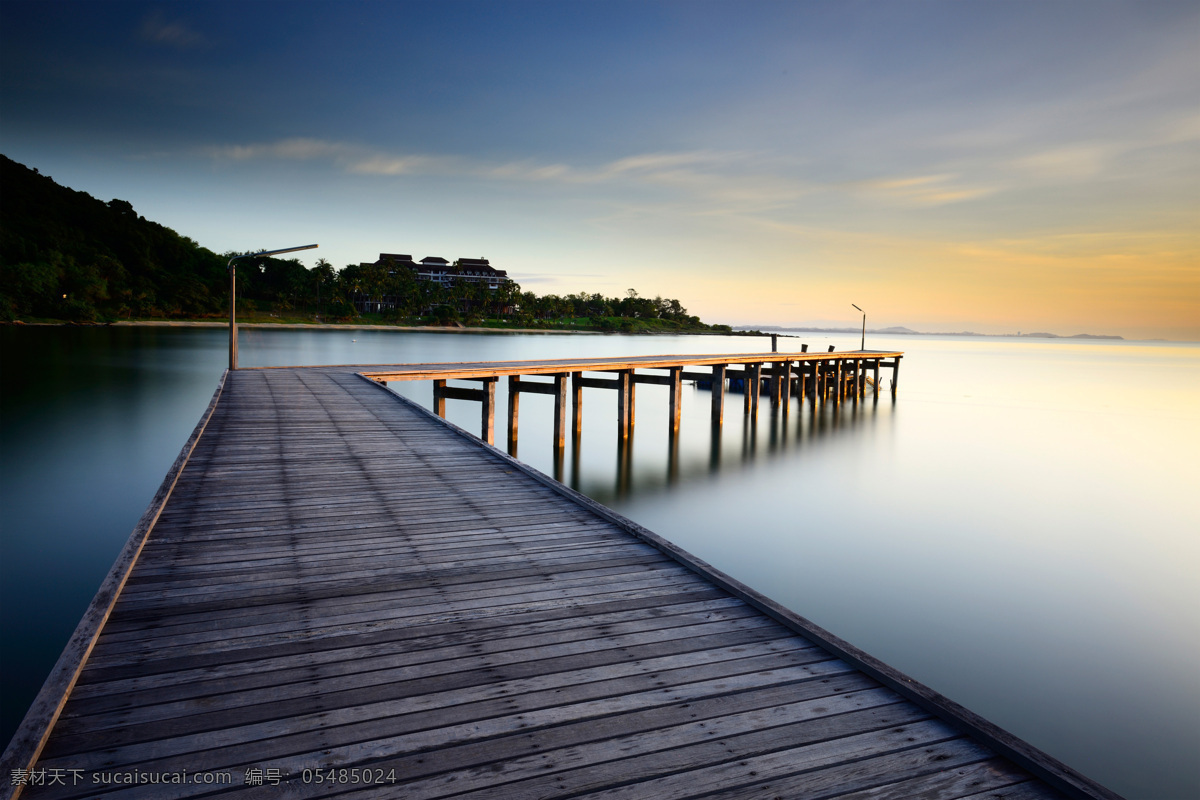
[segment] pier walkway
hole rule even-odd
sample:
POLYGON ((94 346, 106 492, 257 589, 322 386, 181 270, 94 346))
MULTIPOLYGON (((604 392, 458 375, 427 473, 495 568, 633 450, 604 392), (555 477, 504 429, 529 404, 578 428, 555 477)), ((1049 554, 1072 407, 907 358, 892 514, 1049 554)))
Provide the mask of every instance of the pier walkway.
POLYGON ((229 374, 104 584, 2 762, 9 797, 181 798, 231 794, 249 798, 719 798, 987 798, 1116 797, 1053 760, 644 530, 484 444, 348 368, 242 369, 229 374))

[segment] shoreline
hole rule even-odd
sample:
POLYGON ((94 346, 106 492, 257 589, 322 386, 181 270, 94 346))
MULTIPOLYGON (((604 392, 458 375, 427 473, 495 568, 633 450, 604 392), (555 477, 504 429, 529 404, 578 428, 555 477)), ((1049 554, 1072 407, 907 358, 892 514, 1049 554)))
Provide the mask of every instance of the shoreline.
MULTIPOLYGON (((604 335, 697 335, 701 336, 722 335, 747 336, 770 335, 735 331, 731 333, 703 331, 642 331, 638 332, 582 330, 566 328, 499 328, 472 326, 411 326, 351 323, 289 323, 237 322, 239 328, 251 328, 289 330, 366 330, 455 334, 453 333, 540 334, 604 335)), ((199 320, 169 320, 117 321, 109 323, 37 322, 18 321, 3 324, 18 327, 174 327, 199 328, 228 328, 229 322, 199 320)))

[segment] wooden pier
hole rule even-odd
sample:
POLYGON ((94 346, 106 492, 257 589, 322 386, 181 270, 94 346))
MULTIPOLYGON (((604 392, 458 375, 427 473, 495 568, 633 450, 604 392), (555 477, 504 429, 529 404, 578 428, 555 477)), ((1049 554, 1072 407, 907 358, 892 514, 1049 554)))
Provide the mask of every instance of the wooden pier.
POLYGON ((677 434, 681 421, 682 381, 695 381, 712 389, 711 420, 714 425, 723 425, 727 387, 735 383, 743 387, 745 414, 753 418, 758 414, 762 387, 766 386, 770 402, 787 414, 793 394, 803 402, 807 395, 814 405, 830 401, 836 403, 865 396, 868 386, 878 394, 881 368, 891 370, 891 394, 895 398, 902 352, 858 351, 807 353, 807 344, 801 352, 706 355, 670 355, 529 361, 412 364, 365 370, 363 375, 378 382, 428 380, 433 381, 433 408, 438 415, 444 417, 446 399, 470 400, 481 403, 480 438, 490 444, 495 442, 496 384, 502 377, 508 379, 508 451, 516 455, 519 425, 519 397, 522 392, 554 395, 553 444, 558 449, 565 447, 567 406, 570 397, 572 436, 579 437, 583 426, 583 388, 614 390, 617 398, 617 436, 623 440, 631 435, 635 421, 635 394, 638 383, 669 386, 669 431, 677 434), (449 380, 479 382, 480 388, 447 386, 449 380), (550 377, 551 381, 530 381, 529 376, 550 377), (611 373, 614 377, 594 377, 594 373, 611 373))
MULTIPOLYGON (((1104 788, 622 517, 564 487, 378 385, 406 368, 245 369, 226 374, 210 405, 88 610, 2 760, 9 798, 179 798, 231 794, 249 798, 776 798, 1115 798, 1104 788)), ((556 362, 541 374, 575 372, 556 362)))

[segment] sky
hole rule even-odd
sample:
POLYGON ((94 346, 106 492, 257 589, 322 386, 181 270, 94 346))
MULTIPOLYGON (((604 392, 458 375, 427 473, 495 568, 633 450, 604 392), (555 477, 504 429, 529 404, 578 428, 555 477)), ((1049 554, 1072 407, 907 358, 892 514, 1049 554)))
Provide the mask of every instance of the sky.
POLYGON ((220 253, 320 243, 300 260, 310 267, 321 256, 337 267, 375 259, 383 252, 448 258, 484 257, 536 292, 671 296, 706 321, 732 324, 858 326, 865 308, 868 326, 940 331, 1089 333, 1196 341, 1200 332, 1200 2, 1115 2, 1111 0, 800 2, 353 2, 0 2, 0 152, 76 190, 130 201, 138 212, 220 253))

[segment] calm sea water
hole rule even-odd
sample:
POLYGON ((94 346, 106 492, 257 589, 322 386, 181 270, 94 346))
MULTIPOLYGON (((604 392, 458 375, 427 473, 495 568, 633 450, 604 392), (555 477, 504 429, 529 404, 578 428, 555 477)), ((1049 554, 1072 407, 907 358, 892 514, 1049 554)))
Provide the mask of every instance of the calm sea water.
MULTIPOLYGON (((596 498, 1132 799, 1200 797, 1200 508, 1195 499, 1200 480, 1200 346, 1183 344, 908 337, 868 338, 868 347, 905 350, 899 396, 819 411, 794 400, 786 415, 765 405, 756 424, 744 421, 738 394, 730 397, 724 429, 715 435, 708 422, 709 392, 685 386, 682 433, 674 454, 668 447, 666 387, 639 385, 632 459, 618 459, 614 393, 585 390, 583 438, 557 465, 550 448, 550 397, 523 395, 519 458, 596 498)), ((3 552, 0 609, 3 740, 7 740, 211 396, 226 357, 224 331, 202 329, 0 329, 0 492, 3 552)), ((768 338, 463 335, 356 331, 242 331, 242 366, 464 360, 769 350, 768 338)), ((450 400, 448 418, 477 433, 478 406, 450 400)), ((812 334, 791 342, 853 350, 857 338, 812 334)), ((392 386, 428 406, 432 387, 424 382, 392 386)))

